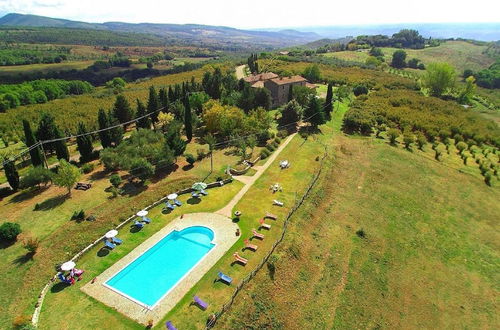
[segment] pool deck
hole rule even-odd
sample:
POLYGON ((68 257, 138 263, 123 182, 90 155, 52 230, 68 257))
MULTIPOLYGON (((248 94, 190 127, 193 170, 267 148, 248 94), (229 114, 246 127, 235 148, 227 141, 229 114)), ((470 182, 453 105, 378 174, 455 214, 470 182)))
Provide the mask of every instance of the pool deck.
POLYGON ((178 217, 137 247, 98 276, 93 283, 89 282, 81 288, 82 291, 109 306, 114 308, 121 313, 138 322, 145 325, 152 319, 155 324, 184 297, 187 293, 216 263, 238 239, 235 232, 238 227, 230 218, 219 214, 209 213, 184 214, 182 219, 178 217), (216 245, 156 306, 151 310, 144 307, 124 296, 103 285, 111 277, 166 236, 173 230, 181 230, 192 226, 206 226, 214 232, 215 236, 213 241, 216 245))

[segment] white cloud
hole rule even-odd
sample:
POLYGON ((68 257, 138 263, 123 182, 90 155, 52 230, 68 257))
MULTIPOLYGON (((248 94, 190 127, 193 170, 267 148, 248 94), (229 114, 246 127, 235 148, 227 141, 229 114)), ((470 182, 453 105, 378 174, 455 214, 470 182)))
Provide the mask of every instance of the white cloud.
POLYGON ((243 28, 301 26, 373 24, 396 23, 456 22, 499 22, 500 2, 493 0, 477 0, 473 2, 461 0, 425 0, 413 1, 391 0, 370 0, 346 1, 324 0, 310 1, 284 0, 255 0, 251 2, 234 0, 157 1, 153 0, 132 1, 120 0, 0 0, 0 13, 15 12, 94 22, 116 21, 170 23, 192 23, 233 26, 243 28))

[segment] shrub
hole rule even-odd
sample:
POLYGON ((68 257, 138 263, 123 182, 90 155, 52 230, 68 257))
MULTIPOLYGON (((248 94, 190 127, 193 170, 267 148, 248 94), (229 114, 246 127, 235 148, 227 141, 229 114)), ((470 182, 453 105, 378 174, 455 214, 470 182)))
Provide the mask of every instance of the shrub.
POLYGON ((388 130, 387 135, 389 138, 390 142, 392 145, 396 145, 397 141, 396 141, 398 137, 399 137, 401 133, 400 130, 393 128, 392 128, 388 130))
POLYGON ((93 171, 94 167, 95 167, 94 164, 90 163, 88 163, 84 164, 81 168, 83 173, 87 174, 93 171))
POLYGON ((415 138, 414 134, 410 131, 405 131, 403 135, 403 141, 406 149, 410 149, 412 143, 414 143, 415 139, 415 138))
POLYGON ((29 253, 34 254, 37 252, 39 245, 39 240, 36 238, 32 237, 28 237, 24 240, 23 245, 23 246, 29 253))
POLYGON ((485 183, 489 186, 492 186, 492 181, 493 177, 491 173, 491 171, 490 173, 489 171, 485 173, 484 176, 485 183))
POLYGON ((195 157, 191 154, 185 154, 185 156, 186 162, 187 162, 192 166, 195 162, 196 161, 195 157))
POLYGON ((282 141, 280 137, 278 136, 276 136, 274 140, 276 143, 280 144, 282 141))
POLYGON ((49 170, 41 166, 36 167, 32 168, 23 176, 21 180, 20 185, 22 189, 30 188, 36 186, 40 187, 43 183, 45 185, 50 182, 51 182, 52 178, 52 172, 49 170))
POLYGON ((467 149, 468 145, 464 142, 461 141, 456 144, 456 148, 458 149, 460 153, 467 149))
POLYGON ((5 222, 0 226, 0 241, 11 242, 16 240, 18 235, 22 232, 19 223, 5 222))
POLYGON ((197 149, 197 160, 199 161, 205 158, 208 154, 205 150, 206 149, 197 149))
POLYGON ((27 330, 31 329, 35 329, 31 322, 31 317, 27 315, 19 315, 15 317, 12 324, 16 329, 23 329, 27 330))
POLYGON ((73 216, 72 214, 71 220, 78 220, 80 221, 85 219, 85 213, 83 209, 82 210, 76 211, 74 211, 73 216))
POLYGON ((353 92, 355 96, 358 96, 364 94, 368 94, 368 87, 363 84, 358 84, 353 87, 353 92))
POLYGON ((122 180, 120 176, 121 175, 116 174, 112 174, 109 180, 113 187, 117 187, 121 184, 122 180))
POLYGON ((260 153, 260 155, 261 159, 265 159, 265 158, 269 157, 270 153, 267 149, 262 149, 260 153))
POLYGON ((287 130, 283 129, 282 129, 278 131, 277 136, 281 138, 284 138, 288 136, 288 134, 287 130))
POLYGON ((366 234, 364 230, 362 228, 356 231, 356 235, 361 238, 366 238, 366 234))
POLYGON ((423 150, 424 146, 427 144, 427 140, 425 136, 422 132, 418 132, 416 141, 419 149, 422 150, 423 150))

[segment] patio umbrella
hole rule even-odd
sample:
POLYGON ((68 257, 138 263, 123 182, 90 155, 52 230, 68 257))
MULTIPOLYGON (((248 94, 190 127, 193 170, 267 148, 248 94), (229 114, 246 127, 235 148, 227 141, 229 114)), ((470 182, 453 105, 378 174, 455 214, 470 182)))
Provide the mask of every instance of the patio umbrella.
POLYGON ((109 231, 105 234, 106 239, 107 238, 111 238, 115 237, 118 233, 118 231, 114 229, 109 231))
POLYGON ((207 184, 203 182, 198 182, 194 184, 193 183, 192 189, 199 191, 207 188, 207 184))
POLYGON ((142 210, 136 213, 138 214, 135 214, 139 217, 145 217, 148 213, 148 211, 144 210, 142 210))
POLYGON ((61 266, 61 270, 65 271, 69 271, 75 268, 76 265, 75 262, 72 261, 68 261, 64 263, 61 266))
POLYGON ((178 196, 178 194, 174 193, 170 194, 166 197, 170 200, 175 200, 178 196))

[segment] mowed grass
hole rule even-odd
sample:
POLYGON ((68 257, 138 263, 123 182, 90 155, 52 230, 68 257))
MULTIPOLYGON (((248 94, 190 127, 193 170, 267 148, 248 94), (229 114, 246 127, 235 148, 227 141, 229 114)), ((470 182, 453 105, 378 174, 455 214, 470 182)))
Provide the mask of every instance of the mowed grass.
POLYGON ((498 293, 499 243, 497 224, 500 207, 498 203, 500 188, 487 186, 477 177, 402 148, 389 146, 386 141, 338 136, 331 141, 335 152, 307 204, 293 218, 284 242, 277 251, 276 272, 272 279, 268 270, 262 270, 237 299, 231 310, 218 324, 220 329, 257 328, 326 329, 378 328, 495 328, 499 321, 496 305, 498 293))
POLYGON ((0 78, 3 76, 9 76, 19 74, 38 72, 42 73, 46 73, 54 71, 70 70, 74 69, 79 70, 84 69, 93 64, 95 62, 90 60, 83 61, 71 61, 59 63, 45 64, 31 64, 27 65, 5 66, 0 67, 0 78))
MULTIPOLYGON (((494 61, 494 59, 483 53, 487 48, 487 46, 482 46, 474 45, 470 43, 462 41, 447 41, 436 47, 430 47, 416 50, 410 49, 403 49, 407 54, 407 60, 414 58, 418 58, 425 64, 436 62, 446 62, 454 66, 457 71, 461 73, 466 69, 471 69, 475 71, 489 67, 494 61)), ((340 52, 327 53, 323 56, 336 57, 340 59, 360 62, 364 63, 369 56, 368 51, 344 51, 340 52)), ((398 48, 389 48, 382 48, 386 62, 391 63, 392 55, 398 48)))
MULTIPOLYGON (((16 244, 1 247, 0 262, 0 286, 5 289, 0 291, 0 328, 9 328, 15 316, 32 314, 36 298, 45 283, 55 272, 54 265, 64 261, 121 221, 159 198, 177 190, 188 187, 195 182, 206 178, 208 182, 214 181, 216 177, 222 174, 227 164, 234 164, 238 158, 225 150, 217 150, 214 154, 214 172, 210 175, 210 158, 195 163, 194 167, 189 167, 183 158, 179 158, 178 167, 166 177, 166 173, 153 178, 147 187, 137 187, 127 183, 127 176, 123 173, 126 194, 116 198, 110 198, 110 194, 104 190, 110 186, 108 173, 102 172, 102 166, 98 166, 95 171, 82 177, 80 181, 93 183, 90 191, 79 191, 73 190, 71 198, 64 197, 67 190, 53 186, 43 190, 31 193, 27 191, 14 194, 0 201, 4 221, 19 222, 23 231, 16 244), (22 241, 27 235, 40 239, 40 249, 32 259, 23 248, 22 241), (98 220, 91 222, 85 221, 80 223, 70 220, 72 213, 83 209, 87 215, 95 215, 98 220), (38 203, 38 210, 34 209, 38 203)), ((223 190, 230 196, 234 195, 238 189, 238 182, 223 190)), ((203 147, 192 142, 188 149, 195 149, 203 147)), ((207 203, 198 205, 203 209, 211 208, 207 203)))

